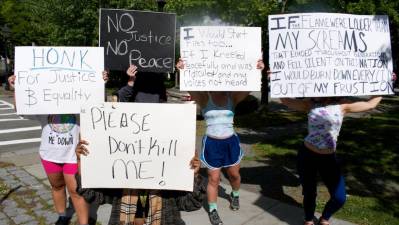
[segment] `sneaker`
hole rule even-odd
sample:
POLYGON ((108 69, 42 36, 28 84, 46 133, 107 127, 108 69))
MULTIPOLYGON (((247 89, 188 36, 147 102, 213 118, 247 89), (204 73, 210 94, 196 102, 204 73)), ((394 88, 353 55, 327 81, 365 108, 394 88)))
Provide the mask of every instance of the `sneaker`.
POLYGON ((70 217, 60 216, 59 215, 57 222, 56 220, 55 225, 69 225, 71 219, 70 217))
POLYGON ((320 217, 317 224, 320 225, 330 225, 329 221, 321 217, 320 217))
POLYGON ((209 213, 209 218, 212 225, 223 225, 223 223, 220 218, 218 214, 217 210, 214 209, 214 210, 209 213))
POLYGON ((88 223, 89 221, 89 225, 96 225, 97 223, 97 219, 91 218, 90 216, 88 223))
POLYGON ((232 193, 230 193, 230 206, 231 210, 236 211, 237 209, 238 211, 240 207, 239 202, 239 197, 234 197, 232 193))

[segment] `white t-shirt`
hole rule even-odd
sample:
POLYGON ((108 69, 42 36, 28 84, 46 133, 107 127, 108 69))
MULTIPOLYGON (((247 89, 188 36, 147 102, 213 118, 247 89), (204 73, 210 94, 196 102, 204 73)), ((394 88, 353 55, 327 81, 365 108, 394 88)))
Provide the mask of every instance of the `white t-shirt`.
POLYGON ((53 115, 43 115, 25 116, 26 118, 38 120, 41 124, 42 128, 41 141, 39 153, 41 158, 45 160, 57 163, 77 163, 77 157, 76 159, 75 149, 78 143, 79 139, 80 123, 78 115, 65 115, 55 114, 53 115))

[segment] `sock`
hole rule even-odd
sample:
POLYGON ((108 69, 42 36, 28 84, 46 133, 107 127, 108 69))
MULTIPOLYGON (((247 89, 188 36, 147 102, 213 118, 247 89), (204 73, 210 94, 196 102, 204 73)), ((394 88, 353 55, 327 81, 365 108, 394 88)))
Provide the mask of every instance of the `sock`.
POLYGON ((212 212, 213 210, 217 210, 217 203, 215 202, 208 202, 209 208, 209 212, 212 212))
POLYGON ((64 212, 60 213, 58 213, 59 217, 66 217, 66 213, 64 212))
POLYGON ((233 197, 239 197, 239 190, 234 191, 236 190, 232 190, 232 192, 231 192, 233 197))

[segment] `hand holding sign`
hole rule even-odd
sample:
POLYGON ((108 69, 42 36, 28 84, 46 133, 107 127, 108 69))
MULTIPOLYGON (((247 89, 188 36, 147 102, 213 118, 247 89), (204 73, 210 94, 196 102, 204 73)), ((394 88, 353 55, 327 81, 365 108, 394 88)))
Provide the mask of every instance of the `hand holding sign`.
POLYGON ((126 72, 128 76, 134 79, 134 78, 136 75, 138 71, 137 70, 137 66, 133 65, 130 65, 126 72))
POLYGON ((102 73, 103 79, 105 84, 106 83, 107 83, 109 79, 109 75, 108 71, 105 71, 105 69, 102 73))
POLYGON ((191 159, 190 164, 192 170, 193 168, 194 174, 196 177, 199 173, 201 166, 201 162, 198 157, 199 156, 195 156, 191 159))
POLYGON ((81 159, 81 155, 86 156, 89 154, 89 150, 87 148, 88 144, 89 145, 88 141, 84 140, 80 140, 76 148, 75 152, 79 161, 80 157, 81 159))
POLYGON ((13 73, 13 75, 11 75, 8 79, 9 84, 12 90, 13 89, 15 88, 15 81, 16 77, 13 73))
POLYGON ((265 67, 264 63, 262 59, 259 59, 257 62, 257 66, 256 66, 258 70, 263 70, 265 67))

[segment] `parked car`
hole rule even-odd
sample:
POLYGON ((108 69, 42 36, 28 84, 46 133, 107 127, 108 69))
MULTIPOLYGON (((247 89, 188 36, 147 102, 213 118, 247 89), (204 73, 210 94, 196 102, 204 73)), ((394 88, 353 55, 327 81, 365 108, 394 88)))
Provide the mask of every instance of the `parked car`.
MULTIPOLYGON (((178 87, 175 87, 167 89, 167 99, 168 103, 191 104, 195 104, 195 101, 193 101, 190 95, 187 91, 181 91, 178 87)), ((196 108, 197 110, 197 116, 201 116, 201 112, 199 107, 198 104, 196 108)))

